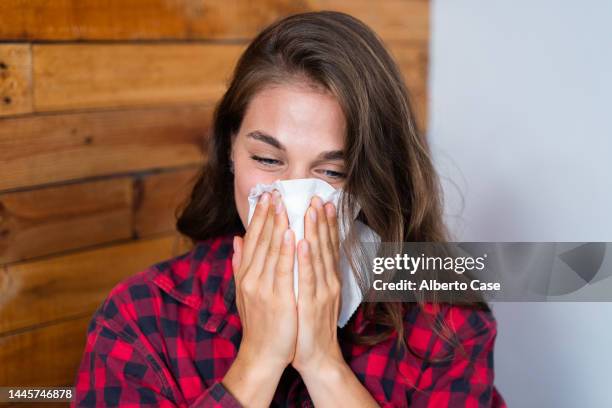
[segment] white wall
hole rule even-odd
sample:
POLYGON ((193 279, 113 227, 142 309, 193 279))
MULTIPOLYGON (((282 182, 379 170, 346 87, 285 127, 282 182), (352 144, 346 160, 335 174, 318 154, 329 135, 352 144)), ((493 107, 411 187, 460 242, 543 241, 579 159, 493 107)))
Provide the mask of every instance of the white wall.
MULTIPOLYGON (((433 0, 430 84, 429 129, 436 164, 444 182, 447 220, 459 241, 612 241, 612 27, 612 2, 608 0, 567 1, 521 0, 433 0)), ((499 326, 495 357, 496 383, 510 407, 612 407, 612 303, 493 303, 499 326)))

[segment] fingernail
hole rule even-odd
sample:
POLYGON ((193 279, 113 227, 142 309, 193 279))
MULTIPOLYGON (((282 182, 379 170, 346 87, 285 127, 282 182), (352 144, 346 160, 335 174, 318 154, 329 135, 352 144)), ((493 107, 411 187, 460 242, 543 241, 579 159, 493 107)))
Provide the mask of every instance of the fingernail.
POLYGON ((309 245, 308 241, 304 240, 303 239, 302 248, 302 252, 305 256, 308 253, 309 249, 309 245))
POLYGON ((270 198, 270 197, 269 193, 265 192, 265 194, 264 192, 260 198, 260 202, 262 203, 266 203, 267 204, 270 198))
POLYGON ((314 196, 312 200, 313 205, 317 208, 321 208, 322 207, 322 203, 321 199, 317 196, 314 196))
POLYGON ((283 239, 284 237, 284 242, 288 244, 290 242, 291 236, 291 230, 289 229, 287 229, 284 234, 283 239))
POLYGON ((316 211, 314 208, 310 207, 308 211, 309 211, 309 215, 312 221, 316 221, 317 218, 316 211))
POLYGON ((330 218, 334 216, 335 214, 335 209, 333 204, 330 204, 326 205, 326 215, 330 218))

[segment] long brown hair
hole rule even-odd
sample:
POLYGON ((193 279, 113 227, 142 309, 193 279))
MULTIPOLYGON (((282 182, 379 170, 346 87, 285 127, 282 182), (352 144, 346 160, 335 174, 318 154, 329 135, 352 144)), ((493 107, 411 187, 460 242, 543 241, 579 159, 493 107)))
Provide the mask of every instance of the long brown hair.
MULTIPOLYGON (((398 67, 382 42, 372 30, 359 20, 345 13, 330 11, 318 11, 291 15, 273 23, 257 35, 239 59, 227 90, 215 109, 207 160, 199 173, 191 195, 177 221, 178 230, 195 241, 230 233, 245 233, 235 205, 233 189, 233 175, 230 171, 229 158, 232 136, 238 132, 249 102, 257 92, 268 85, 301 82, 325 89, 336 97, 343 110, 347 126, 345 153, 346 179, 343 189, 349 194, 343 197, 341 211, 353 214, 357 200, 360 207, 359 218, 380 235, 382 242, 447 242, 447 232, 443 223, 440 186, 431 159, 427 140, 418 128, 409 92, 398 67)), ((399 344, 404 345, 404 317, 407 307, 424 307, 422 302, 407 304, 397 302, 367 302, 362 304, 366 320, 378 325, 375 334, 350 337, 355 343, 373 345, 397 333, 399 344)), ((432 322, 434 332, 453 343, 453 336, 432 322)), ((344 243, 345 248, 360 245, 355 234, 349 234, 344 243)), ((357 277, 363 290, 366 290, 363 277, 357 277)), ((350 322, 345 332, 352 333, 350 322)), ((484 304, 474 303, 479 308, 484 304)))

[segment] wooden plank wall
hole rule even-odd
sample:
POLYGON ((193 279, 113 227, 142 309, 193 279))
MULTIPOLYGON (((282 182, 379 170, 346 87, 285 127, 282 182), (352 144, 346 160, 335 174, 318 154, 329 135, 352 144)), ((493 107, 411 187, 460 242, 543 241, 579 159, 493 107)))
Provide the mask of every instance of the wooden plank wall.
POLYGON ((419 119, 424 125, 428 58, 429 5, 427 0, 310 0, 304 1, 98 0, 2 0, 0 10, 0 385, 71 386, 84 344, 86 327, 94 310, 118 281, 156 262, 177 255, 190 247, 174 230, 174 209, 188 192, 196 171, 203 161, 212 108, 226 87, 228 76, 241 52, 258 30, 281 16, 309 10, 332 9, 345 11, 365 21, 382 36, 398 60, 416 101, 419 119))

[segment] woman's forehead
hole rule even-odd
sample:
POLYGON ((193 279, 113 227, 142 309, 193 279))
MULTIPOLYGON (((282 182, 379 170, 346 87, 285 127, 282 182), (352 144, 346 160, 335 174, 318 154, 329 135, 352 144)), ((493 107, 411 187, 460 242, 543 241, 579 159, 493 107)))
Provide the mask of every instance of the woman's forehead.
MULTIPOLYGON (((323 150, 330 149, 340 149, 344 146, 345 120, 341 107, 333 95, 304 87, 288 86, 276 86, 272 88, 266 88, 254 96, 250 103, 242 123, 241 132, 244 136, 257 132, 276 139, 280 144, 288 148, 292 146, 303 148, 315 144, 323 150)), ((260 140, 263 138, 249 137, 249 139, 260 140)))

